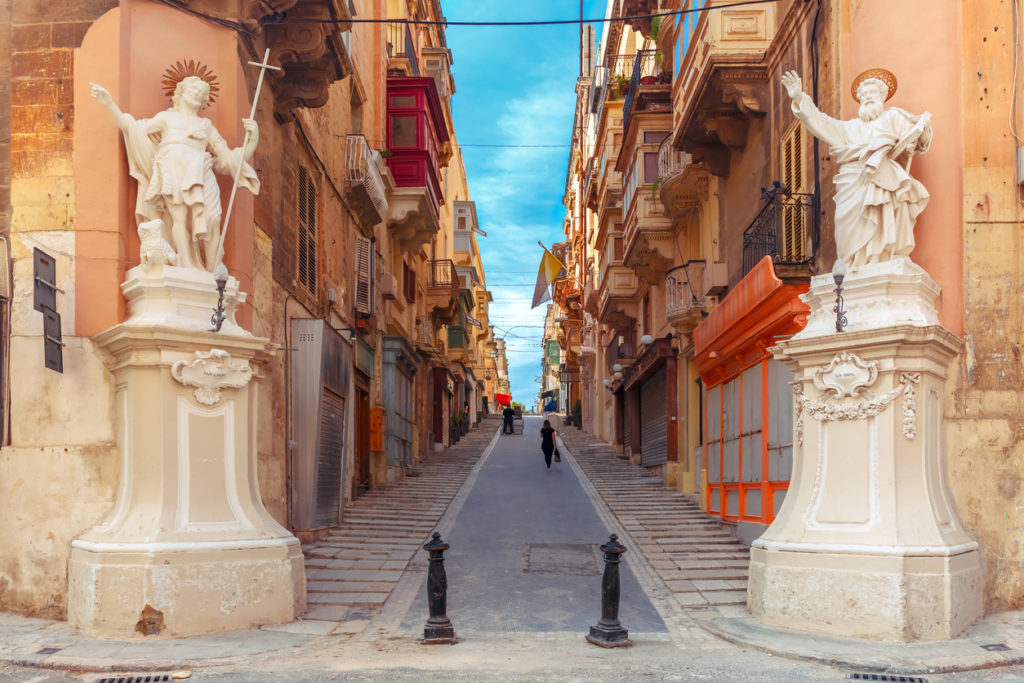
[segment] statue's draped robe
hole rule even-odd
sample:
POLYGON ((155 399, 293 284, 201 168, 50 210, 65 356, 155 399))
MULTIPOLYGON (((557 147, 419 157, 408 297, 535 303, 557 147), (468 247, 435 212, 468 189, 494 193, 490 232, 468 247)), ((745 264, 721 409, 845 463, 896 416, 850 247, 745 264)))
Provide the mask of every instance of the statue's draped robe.
MULTIPOLYGON (((893 147, 907 135, 921 118, 899 108, 888 108, 875 120, 867 122, 857 119, 842 122, 822 114, 807 95, 793 100, 792 111, 811 133, 829 145, 831 154, 841 167, 834 179, 836 190, 835 239, 839 258, 852 267, 911 254, 915 244, 913 230, 917 217, 926 206, 929 195, 923 184, 911 177, 904 165, 889 157, 893 147)), ((921 139, 902 156, 925 153, 931 138, 930 127, 926 127, 921 139)))
MULTIPOLYGON (((239 185, 258 195, 260 183, 254 169, 244 161, 242 148, 230 149, 209 119, 193 116, 194 127, 189 131, 187 142, 176 141, 162 144, 163 132, 167 124, 166 117, 175 114, 169 111, 159 113, 151 119, 136 120, 125 114, 128 123, 124 135, 130 174, 139 184, 135 213, 137 223, 162 218, 168 229, 171 222, 165 207, 172 204, 182 204, 188 207, 192 245, 209 240, 219 240, 222 213, 219 188, 214 172, 233 177, 240 163, 239 185)), ((206 270, 212 270, 217 264, 205 264, 206 270)))

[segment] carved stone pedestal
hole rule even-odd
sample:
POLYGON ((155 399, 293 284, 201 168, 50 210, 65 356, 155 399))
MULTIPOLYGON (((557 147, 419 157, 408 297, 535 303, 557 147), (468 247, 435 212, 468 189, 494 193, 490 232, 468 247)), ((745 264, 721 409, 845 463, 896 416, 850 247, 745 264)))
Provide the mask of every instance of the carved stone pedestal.
MULTIPOLYGON (((982 576, 977 543, 965 533, 947 484, 943 445, 943 403, 946 369, 963 342, 940 326, 927 323, 935 295, 918 294, 929 289, 928 281, 904 282, 907 294, 919 300, 897 303, 896 311, 920 310, 925 314, 913 321, 877 319, 860 331, 833 333, 828 334, 805 331, 778 346, 774 353, 794 371, 794 465, 789 492, 776 520, 752 546, 748 602, 752 614, 764 623, 837 635, 899 641, 951 639, 982 615, 982 576)), ((872 288, 879 299, 892 284, 882 277, 866 284, 851 280, 867 306, 872 288)), ((815 282, 805 299, 815 311, 833 303, 814 293, 827 283, 815 282)))
MULTIPOLYGON (((69 566, 68 621, 89 635, 117 638, 131 637, 146 605, 162 613, 163 635, 182 636, 291 621, 305 610, 305 580, 302 553, 297 539, 269 516, 260 499, 256 479, 256 398, 255 365, 269 358, 274 349, 268 340, 251 336, 208 332, 146 324, 133 314, 133 318, 94 337, 113 375, 121 467, 116 503, 105 521, 73 541, 69 566)), ((171 290, 168 303, 182 300, 171 290)))

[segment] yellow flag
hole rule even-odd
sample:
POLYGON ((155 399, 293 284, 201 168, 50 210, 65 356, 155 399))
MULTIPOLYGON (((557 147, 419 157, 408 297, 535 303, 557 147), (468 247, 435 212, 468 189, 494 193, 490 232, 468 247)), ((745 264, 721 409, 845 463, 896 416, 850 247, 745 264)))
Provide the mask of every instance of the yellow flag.
POLYGON ((564 268, 564 265, 549 251, 545 249, 539 269, 532 305, 533 308, 550 299, 550 295, 548 291, 549 286, 564 268))

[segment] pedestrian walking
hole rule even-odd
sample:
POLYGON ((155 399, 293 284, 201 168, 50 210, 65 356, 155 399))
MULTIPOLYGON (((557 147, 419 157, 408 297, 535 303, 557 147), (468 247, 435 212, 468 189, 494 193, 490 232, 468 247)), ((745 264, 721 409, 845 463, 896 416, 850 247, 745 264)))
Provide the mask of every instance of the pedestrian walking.
MULTIPOLYGON (((544 420, 543 425, 540 431, 542 441, 541 445, 541 449, 544 455, 547 470, 550 470, 552 458, 557 452, 554 442, 554 435, 555 431, 551 426, 549 420, 544 420)), ((560 457, 556 456, 556 462, 560 461, 560 457)))
POLYGON ((503 424, 502 433, 514 433, 513 422, 515 412, 510 406, 506 406, 502 413, 504 419, 503 424))

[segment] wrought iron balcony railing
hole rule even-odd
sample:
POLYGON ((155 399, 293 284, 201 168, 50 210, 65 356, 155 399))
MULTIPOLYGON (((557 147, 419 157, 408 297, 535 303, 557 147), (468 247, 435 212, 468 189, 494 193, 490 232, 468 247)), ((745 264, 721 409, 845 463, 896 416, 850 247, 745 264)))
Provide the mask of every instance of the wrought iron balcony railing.
POLYGON ((672 318, 689 314, 694 311, 702 310, 705 304, 704 285, 705 260, 691 260, 685 264, 669 270, 666 274, 666 317, 672 318))
POLYGON ((658 152, 658 175, 662 184, 674 177, 682 173, 692 162, 692 157, 689 153, 678 150, 672 144, 672 135, 670 135, 660 144, 658 152))
POLYGON ((810 264, 814 255, 813 233, 816 205, 814 194, 787 193, 784 187, 776 186, 775 190, 763 191, 767 202, 743 234, 743 275, 747 274, 764 256, 771 256, 775 265, 796 266, 810 264))
POLYGON ((627 92, 623 106, 623 131, 628 130, 630 117, 635 102, 638 89, 640 84, 649 82, 653 84, 656 80, 658 71, 656 60, 656 50, 650 49, 648 50, 641 50, 636 53, 631 74, 629 91, 627 92))
POLYGON ((386 26, 387 43, 386 47, 388 59, 404 59, 408 60, 412 76, 420 76, 419 72, 416 52, 412 34, 407 21, 387 21, 386 26))
POLYGON ((429 288, 438 289, 453 289, 457 291, 459 288, 459 282, 454 262, 450 259, 439 259, 430 261, 430 270, 427 284, 429 288))
POLYGON ((346 135, 346 182, 355 187, 361 187, 365 192, 368 199, 378 214, 381 221, 387 214, 388 206, 385 185, 373 153, 364 136, 360 135, 346 135))

